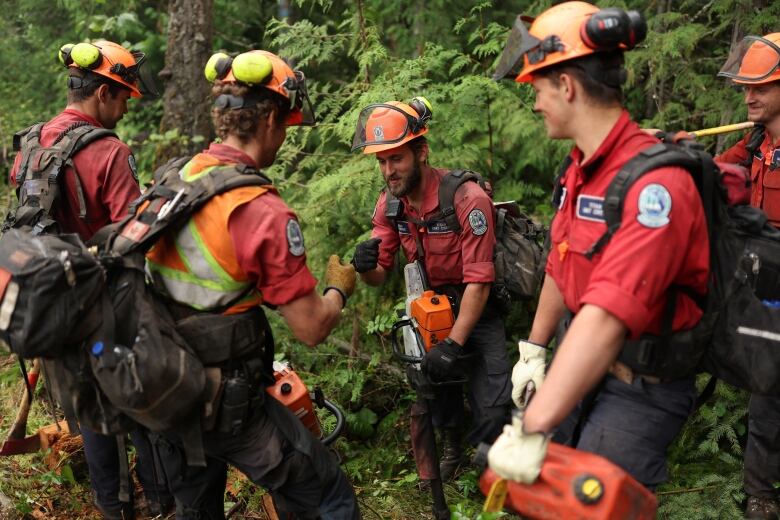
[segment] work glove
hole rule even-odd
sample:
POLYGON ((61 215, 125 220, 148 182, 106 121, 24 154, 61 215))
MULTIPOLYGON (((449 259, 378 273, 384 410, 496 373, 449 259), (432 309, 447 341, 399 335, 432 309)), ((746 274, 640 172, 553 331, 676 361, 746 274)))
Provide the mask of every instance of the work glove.
POLYGON ((452 339, 448 337, 425 354, 420 367, 437 381, 442 381, 461 378, 463 377, 462 371, 457 364, 458 360, 463 353, 463 347, 452 339))
POLYGON ((343 265, 337 255, 331 255, 327 265, 325 279, 326 287, 323 294, 332 289, 337 290, 342 297, 343 301, 342 309, 346 305, 347 299, 354 292, 356 281, 355 269, 351 264, 343 265))
POLYGON ((512 398, 517 407, 521 409, 525 407, 530 396, 530 392, 538 390, 544 380, 545 372, 545 367, 546 349, 543 347, 528 341, 519 341, 519 352, 520 356, 518 361, 513 368, 512 377, 512 398))
POLYGON ((379 245, 383 239, 380 238, 373 238, 360 243, 357 245, 353 256, 352 263, 358 273, 363 273, 375 269, 377 266, 379 254, 379 245))
POLYGON ((504 426, 503 432, 494 443, 488 452, 488 465, 496 474, 502 478, 526 484, 532 484, 538 478, 546 453, 549 440, 548 435, 541 433, 524 433, 522 419, 519 415, 514 415, 512 423, 504 426))

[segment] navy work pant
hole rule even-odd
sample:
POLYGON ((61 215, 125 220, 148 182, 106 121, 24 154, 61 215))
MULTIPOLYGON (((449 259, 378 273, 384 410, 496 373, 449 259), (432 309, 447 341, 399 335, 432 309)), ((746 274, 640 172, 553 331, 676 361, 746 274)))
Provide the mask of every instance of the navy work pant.
MULTIPOLYGON (((121 511, 132 509, 133 486, 132 480, 128 481, 130 497, 129 505, 123 505, 119 499, 120 480, 120 454, 115 436, 108 436, 96 433, 84 428, 82 432, 85 455, 88 467, 91 487, 94 492, 96 501, 104 511, 121 516, 121 511)), ((158 502, 163 505, 172 503, 172 498, 165 485, 162 477, 155 470, 152 448, 146 433, 140 429, 129 434, 136 451, 136 473, 148 501, 158 502)), ((128 457, 125 452, 121 456, 128 457)))
POLYGON ((752 395, 749 402, 748 435, 744 458, 744 488, 748 495, 765 498, 778 499, 778 490, 774 487, 775 483, 780 482, 780 398, 757 395, 752 395))
MULTIPOLYGON (((601 455, 625 470, 641 483, 652 490, 667 479, 666 458, 667 450, 679 433, 694 408, 697 395, 694 377, 664 383, 650 384, 637 376, 631 386, 608 374, 590 412, 584 420, 576 448, 601 455)), ((553 441, 569 445, 573 445, 573 433, 580 414, 579 406, 560 426, 553 437, 553 441)))
MULTIPOLYGON (((467 370, 467 393, 472 415, 472 426, 468 436, 468 442, 475 446, 481 442, 492 443, 502 431, 504 425, 510 422, 511 386, 509 358, 507 352, 504 324, 498 313, 487 309, 475 326, 465 346, 467 351, 474 352, 476 356, 463 363, 467 370)), ((439 428, 463 429, 464 420, 463 385, 440 386, 435 390, 436 397, 430 405, 434 427, 439 428)))
POLYGON ((207 462, 207 468, 187 467, 180 441, 174 438, 159 437, 156 442, 169 486, 177 502, 177 520, 211 520, 224 518, 222 507, 227 463, 236 467, 253 482, 269 490, 274 499, 280 518, 290 514, 299 519, 348 520, 359 519, 360 515, 354 491, 335 458, 320 441, 316 439, 290 411, 276 400, 268 398, 263 406, 257 407, 240 432, 236 434, 205 432, 203 439, 207 462))

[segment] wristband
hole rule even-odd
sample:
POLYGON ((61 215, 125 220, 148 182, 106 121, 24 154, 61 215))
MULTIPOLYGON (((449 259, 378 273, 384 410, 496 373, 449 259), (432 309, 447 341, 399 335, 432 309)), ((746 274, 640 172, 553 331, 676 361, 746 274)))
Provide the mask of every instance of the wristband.
POLYGON ((333 286, 327 286, 323 291, 323 297, 330 290, 334 290, 338 292, 342 299, 342 308, 343 310, 346 306, 347 301, 347 297, 343 290, 337 287, 333 286))

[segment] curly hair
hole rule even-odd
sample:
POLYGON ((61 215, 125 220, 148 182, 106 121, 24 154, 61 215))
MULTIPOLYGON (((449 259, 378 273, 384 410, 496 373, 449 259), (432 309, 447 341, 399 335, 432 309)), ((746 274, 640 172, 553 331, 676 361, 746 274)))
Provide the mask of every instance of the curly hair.
POLYGON ((278 123, 284 123, 290 111, 289 102, 278 94, 262 87, 254 88, 244 85, 231 82, 216 81, 212 88, 212 95, 215 99, 222 94, 244 97, 251 93, 259 97, 260 101, 252 106, 238 109, 234 108, 223 108, 213 107, 211 113, 215 130, 218 136, 224 140, 230 135, 237 136, 242 143, 246 143, 256 134, 259 122, 270 113, 272 109, 276 109, 278 123))

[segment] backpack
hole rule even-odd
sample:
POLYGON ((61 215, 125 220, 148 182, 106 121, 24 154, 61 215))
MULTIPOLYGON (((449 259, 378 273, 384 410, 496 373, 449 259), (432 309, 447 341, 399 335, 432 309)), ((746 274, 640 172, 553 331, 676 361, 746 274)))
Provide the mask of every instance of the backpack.
MULTIPOLYGON (((534 299, 540 285, 543 261, 542 248, 540 244, 544 237, 544 229, 521 211, 514 201, 494 204, 495 209, 496 243, 494 253, 495 280, 491 292, 504 304, 513 299, 534 299)), ((471 181, 476 182, 485 190, 486 185, 480 174, 469 170, 453 170, 443 177, 438 190, 439 212, 422 224, 427 226, 443 220, 450 231, 459 234, 462 230, 454 205, 455 193, 463 183, 471 181)), ((394 222, 403 217, 403 203, 398 199, 386 191, 386 216, 394 222)))
MULTIPOLYGON (((134 202, 127 217, 98 231, 87 246, 67 235, 37 237, 38 242, 66 243, 73 258, 85 259, 82 263, 70 262, 70 269, 63 269, 59 249, 39 247, 35 241, 28 248, 35 264, 52 264, 59 275, 59 282, 46 285, 44 277, 10 278, 18 287, 16 301, 34 300, 42 293, 49 296, 48 313, 37 326, 46 328, 52 347, 44 354, 33 346, 34 335, 24 332, 10 334, 21 326, 3 328, 4 321, 0 319, 0 333, 22 359, 43 355, 47 358, 44 367, 51 392, 61 405, 67 417, 93 430, 107 434, 125 433, 139 423, 152 430, 177 432, 184 440, 189 463, 196 465, 205 463, 199 438, 201 416, 195 410, 204 403, 204 396, 213 396, 219 381, 209 377, 197 355, 181 335, 164 299, 146 283, 144 254, 164 235, 186 225, 192 215, 214 196, 238 187, 270 185, 270 181, 251 168, 231 167, 216 168, 194 182, 186 182, 178 177, 178 168, 183 161, 170 161, 157 183, 134 202), (96 267, 101 276, 93 301, 70 305, 69 293, 81 288, 82 275, 96 267), (63 325, 63 331, 75 328, 82 334, 68 337, 49 326, 49 314, 63 325)), ((9 258, 13 258, 12 239, 24 244, 26 235, 13 230, 0 238, 0 267, 6 268, 3 244, 8 241, 9 258)), ((11 309, 9 322, 13 324, 29 321, 29 317, 11 309)), ((0 309, 6 305, 7 296, 0 303, 0 309)))
POLYGON ((780 395, 780 379, 776 372, 780 359, 780 231, 771 226, 762 210, 746 205, 728 206, 720 172, 712 157, 695 142, 684 140, 678 143, 659 143, 643 151, 626 163, 609 185, 605 199, 604 208, 607 230, 586 253, 589 258, 598 253, 620 227, 624 200, 630 187, 645 174, 662 167, 680 166, 691 174, 701 197, 708 229, 711 263, 707 297, 702 297, 685 287, 670 287, 659 336, 645 334, 638 340, 626 342, 618 359, 638 373, 669 379, 679 378, 698 371, 705 371, 733 385, 759 394, 780 395), (688 294, 704 312, 701 320, 694 328, 672 333, 672 324, 678 292, 688 294))
MULTIPOLYGON (((89 357, 94 375, 101 390, 121 412, 153 431, 170 431, 199 416, 191 412, 204 402, 204 393, 210 393, 203 363, 213 361, 201 355, 197 339, 188 334, 187 319, 182 330, 169 309, 173 304, 146 282, 145 253, 165 234, 174 232, 187 224, 191 217, 213 197, 239 187, 271 185, 270 181, 252 168, 240 166, 217 167, 191 183, 179 178, 179 160, 165 166, 158 182, 149 189, 135 202, 128 217, 99 231, 91 242, 100 244, 98 256, 107 273, 107 280, 103 306, 103 327, 88 340, 89 357)), ((218 316, 223 327, 233 325, 245 332, 237 345, 249 338, 242 315, 232 317, 218 316)), ((219 313, 219 308, 204 315, 211 318, 219 313)), ((230 332, 220 328, 223 335, 230 332)))
MULTIPOLYGON (((63 130, 49 147, 41 147, 40 136, 44 123, 38 123, 14 135, 14 149, 21 154, 20 166, 16 174, 18 205, 9 211, 2 227, 3 233, 0 244, 0 333, 13 352, 23 359, 61 357, 65 345, 79 342, 92 332, 89 328, 90 322, 78 320, 91 308, 98 298, 104 282, 104 273, 96 258, 88 253, 80 238, 74 234, 57 234, 60 228, 51 216, 60 198, 60 181, 62 172, 68 167, 73 167, 73 158, 77 152, 98 139, 116 134, 80 121, 63 130)), ((80 216, 86 215, 77 172, 75 178, 81 205, 80 216)))
MULTIPOLYGON (((57 223, 52 217, 53 212, 60 199, 60 177, 67 167, 75 169, 72 158, 84 147, 97 140, 106 137, 116 137, 115 133, 110 130, 93 126, 85 121, 80 121, 71 125, 60 133, 50 147, 42 147, 40 141, 41 132, 45 123, 39 123, 15 134, 13 140, 13 150, 21 153, 21 163, 15 177, 17 187, 18 204, 7 216, 2 228, 3 233, 12 228, 29 228, 33 234, 60 232, 57 223)), ((77 171, 74 177, 79 205, 78 215, 82 219, 86 217, 85 199, 77 171)))

